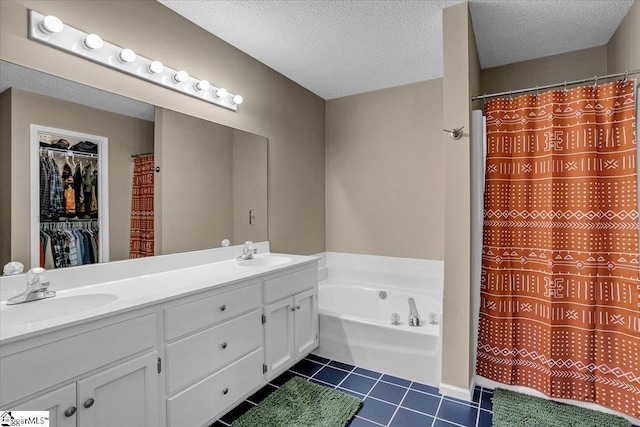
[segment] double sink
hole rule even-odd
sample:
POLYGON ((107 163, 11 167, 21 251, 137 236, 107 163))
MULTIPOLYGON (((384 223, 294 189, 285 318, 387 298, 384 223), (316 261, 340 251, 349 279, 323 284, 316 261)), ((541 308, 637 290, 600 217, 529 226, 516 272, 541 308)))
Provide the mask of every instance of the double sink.
MULTIPOLYGON (((4 300, 0 305, 1 328, 9 328, 49 321, 67 316, 72 316, 77 320, 81 314, 115 303, 122 297, 123 292, 112 293, 91 291, 95 288, 106 288, 106 286, 92 286, 87 289, 82 288, 60 291, 56 297, 33 301, 26 303, 8 306, 4 300)), ((270 267, 291 263, 294 259, 290 257, 267 254, 263 254, 247 260, 236 262, 240 267, 251 268, 270 267)), ((139 291, 143 293, 147 290, 151 291, 150 286, 139 285, 139 291)), ((135 288, 137 284, 129 283, 129 289, 135 288)), ((225 261, 229 263, 236 261, 225 261)), ((115 286, 111 284, 109 287, 115 286)))

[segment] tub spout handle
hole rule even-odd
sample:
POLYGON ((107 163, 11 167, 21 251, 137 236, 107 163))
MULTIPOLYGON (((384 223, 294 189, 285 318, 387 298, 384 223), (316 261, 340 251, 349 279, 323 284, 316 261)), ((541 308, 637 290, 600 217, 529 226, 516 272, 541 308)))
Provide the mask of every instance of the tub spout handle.
POLYGON ((410 298, 408 299, 410 311, 409 316, 409 326, 420 326, 421 324, 421 320, 418 312, 416 307, 414 298, 410 298))

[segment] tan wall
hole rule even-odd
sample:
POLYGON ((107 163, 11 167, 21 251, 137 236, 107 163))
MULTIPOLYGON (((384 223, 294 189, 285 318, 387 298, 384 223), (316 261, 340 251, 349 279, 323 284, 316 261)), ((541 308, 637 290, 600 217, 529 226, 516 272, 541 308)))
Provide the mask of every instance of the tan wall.
POLYGON ((233 228, 232 181, 233 177, 232 168, 233 151, 232 146, 233 129, 200 119, 165 109, 157 109, 155 125, 156 129, 161 128, 162 139, 156 138, 156 146, 161 145, 162 161, 156 163, 160 168, 160 173, 156 174, 155 188, 161 193, 162 203, 156 217, 162 230, 162 239, 161 246, 155 250, 157 254, 165 254, 212 248, 220 245, 221 239, 232 238, 233 228))
POLYGON ((442 225, 444 221, 443 163, 444 147, 442 139, 442 79, 428 81, 326 101, 326 227, 328 251, 443 260, 444 233, 442 225))
POLYGON ((11 161, 12 157, 11 140, 11 117, 10 113, 11 103, 11 90, 5 90, 0 96, 0 154, 0 190, 0 265, 4 265, 4 260, 11 260, 11 211, 10 206, 12 194, 11 186, 6 183, 11 183, 11 161))
MULTIPOLYGON (((633 2, 629 11, 616 31, 607 44, 607 69, 608 73, 616 73, 640 69, 640 2, 637 0, 633 2)), ((639 78, 637 75, 633 77, 639 78)))
MULTIPOLYGON (((10 89, 12 93, 11 119, 12 123, 11 178, 11 211, 12 243, 11 260, 21 261, 26 266, 30 266, 30 217, 29 212, 30 196, 30 124, 34 124, 108 137, 109 155, 109 218, 110 260, 129 259, 131 196, 132 167, 131 154, 153 151, 153 123, 41 95, 14 89, 10 89)), ((10 259, 1 259, 1 266, 10 259)))
MULTIPOLYGON (((607 46, 601 46, 592 48, 575 51, 486 69, 481 70, 481 93, 491 93, 532 87, 586 78, 590 76, 607 74, 607 46)), ((479 103, 475 103, 476 109, 483 106, 479 103)))
POLYGON ((106 0, 67 1, 51 0, 2 0, 0 4, 0 55, 1 59, 176 111, 267 137, 269 141, 269 200, 268 227, 272 250, 304 254, 325 251, 324 181, 324 100, 200 28, 153 0, 124 1, 106 0), (242 94, 246 100, 236 113, 155 85, 29 40, 27 36, 27 7, 44 14, 53 14, 72 25, 101 35, 104 39, 122 46, 128 46, 146 57, 158 59, 170 66, 183 68, 193 75, 242 94), (144 16, 144 26, 139 20, 144 16))
POLYGON ((267 167, 268 145, 264 137, 234 130, 233 135, 233 231, 232 244, 241 244, 247 240, 256 241, 263 241, 267 239, 267 167), (254 210, 255 220, 253 225, 249 224, 249 210, 254 210))
POLYGON ((443 10, 443 75, 443 100, 444 128, 450 128, 464 126, 464 136, 459 140, 451 140, 447 133, 442 136, 445 146, 444 162, 445 212, 444 228, 445 232, 444 257, 445 263, 445 279, 443 297, 443 339, 442 384, 468 390, 473 375, 472 362, 473 348, 471 304, 470 238, 471 234, 470 181, 470 148, 471 96, 479 90, 480 70, 471 20, 467 2, 443 10))
MULTIPOLYGON (((470 100, 471 96, 479 94, 481 90, 481 69, 473 26, 470 13, 468 16, 469 82, 470 88, 469 101, 467 106, 469 121, 469 128, 473 130, 473 126, 471 125, 473 104, 470 100)), ((475 375, 475 357, 476 351, 475 347, 477 343, 476 337, 473 332, 476 319, 473 302, 475 297, 473 293, 480 291, 473 287, 474 280, 471 276, 471 250, 470 248, 468 262, 470 286, 470 294, 467 306, 469 310, 470 314, 468 322, 470 332, 468 352, 469 380, 475 375)), ((469 136, 469 161, 471 165, 473 156, 476 155, 473 144, 471 144, 471 137, 469 136)), ((469 208, 470 234, 472 221, 471 216, 471 195, 470 193, 469 204, 469 208)), ((471 249, 471 233, 469 236, 469 246, 471 249)), ((470 167, 470 174, 473 172, 470 167)), ((472 191, 470 186, 468 191, 472 191)), ((470 178, 469 186, 472 180, 470 178)))

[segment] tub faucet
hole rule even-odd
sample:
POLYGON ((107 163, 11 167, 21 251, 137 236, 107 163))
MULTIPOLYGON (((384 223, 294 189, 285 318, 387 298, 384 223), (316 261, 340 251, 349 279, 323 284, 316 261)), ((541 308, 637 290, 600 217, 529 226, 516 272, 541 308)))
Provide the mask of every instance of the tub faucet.
POLYGON ((257 249, 253 249, 253 243, 250 241, 246 241, 244 245, 243 252, 237 259, 239 261, 251 259, 253 259, 254 254, 257 254, 257 249))
POLYGON ((414 298, 409 298, 408 301, 410 310, 409 317, 409 326, 420 326, 421 324, 421 320, 415 304, 414 298))
POLYGON ((48 291, 49 281, 46 281, 46 270, 43 268, 37 267, 32 269, 28 273, 26 290, 21 294, 7 300, 7 305, 11 305, 24 303, 32 301, 54 297, 56 295, 56 291, 48 291))

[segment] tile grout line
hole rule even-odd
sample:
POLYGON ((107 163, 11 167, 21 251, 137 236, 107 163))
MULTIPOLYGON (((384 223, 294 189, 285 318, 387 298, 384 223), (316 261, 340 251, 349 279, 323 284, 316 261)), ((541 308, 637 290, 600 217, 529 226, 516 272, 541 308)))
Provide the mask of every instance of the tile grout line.
POLYGON ((439 401, 438 406, 436 410, 434 415, 434 419, 432 422, 431 427, 434 427, 437 420, 437 415, 440 409, 441 403, 442 405, 443 397, 441 397, 439 401))
MULTIPOLYGON (((369 390, 364 396, 362 400, 363 401, 363 405, 366 398, 368 398, 371 392, 380 381, 381 377, 382 379, 383 374, 381 374, 379 378, 376 380, 369 390)), ((367 418, 361 416, 359 417, 365 420, 374 422, 376 421, 370 420, 367 418)), ((383 425, 381 424, 376 422, 376 424, 383 425)), ((370 397, 373 398, 375 397, 370 397)))
POLYGON ((336 385, 335 385, 334 389, 338 390, 337 389, 351 374, 356 368, 355 365, 350 372, 336 385))
MULTIPOLYGON (((402 408, 408 411, 414 412, 423 415, 425 415, 436 418, 436 414, 430 414, 426 412, 423 412, 419 410, 407 407, 402 406, 402 408)), ((371 398, 375 399, 377 398, 373 397, 371 398)), ((389 402, 384 402, 387 403, 389 402)), ((436 412, 437 414, 437 409, 436 412)), ((377 400, 379 400, 378 398, 377 400)))
POLYGON ((386 425, 382 424, 379 423, 368 419, 357 415, 353 418, 358 418, 367 422, 367 423, 371 423, 381 427, 387 427, 386 425))
MULTIPOLYGON (((476 415, 476 419, 475 426, 477 427, 479 424, 481 410, 480 412, 480 403, 482 396, 482 390, 480 389, 479 393, 478 406, 478 410, 476 415)), ((473 397, 472 398, 473 400, 473 397)))
POLYGON ((413 384, 413 381, 411 381, 409 385, 409 387, 407 387, 403 396, 399 403, 398 403, 394 412, 392 416, 389 421, 389 423, 391 423, 396 415, 400 408, 402 403, 406 397, 410 389, 411 384, 413 384))
MULTIPOLYGON (((466 426, 453 421, 442 418, 440 418, 436 417, 435 420, 440 420, 457 427, 469 427, 471 426, 466 426)), ((471 427, 476 427, 474 426, 473 426, 471 427)))
MULTIPOLYGON (((376 379, 376 378, 363 374, 354 371, 358 368, 365 369, 358 366, 350 365, 355 367, 349 371, 343 368, 338 367, 328 364, 332 361, 340 362, 336 360, 330 360, 326 364, 312 359, 304 358, 306 360, 329 367, 363 377, 372 379, 376 379)), ((383 380, 382 377, 386 375, 394 377, 392 375, 375 371, 367 369, 368 370, 380 374, 379 380, 384 383, 393 385, 404 388, 408 388, 411 386, 406 386, 386 380, 383 380)), ((431 393, 415 389, 411 389, 419 392, 434 395, 431 393)), ((411 385, 415 382, 398 377, 396 377, 410 382, 411 385)), ((428 384, 423 384, 428 386, 428 384)))
MULTIPOLYGON (((478 410, 476 418, 476 422, 475 426, 478 427, 479 423, 480 423, 481 407, 481 403, 483 391, 483 387, 479 387, 479 395, 477 404, 478 406, 478 410)), ((473 401, 473 397, 472 395, 472 399, 473 401)))
MULTIPOLYGON (((316 375, 325 367, 336 368, 333 366, 329 365, 332 360, 330 360, 310 376, 308 377, 308 381, 312 379, 329 385, 335 389, 335 387, 338 387, 332 384, 322 380, 316 378, 316 375)), ((342 371, 347 372, 341 369, 339 369, 342 371)), ((354 368, 352 369, 355 369, 355 365, 354 368)))

